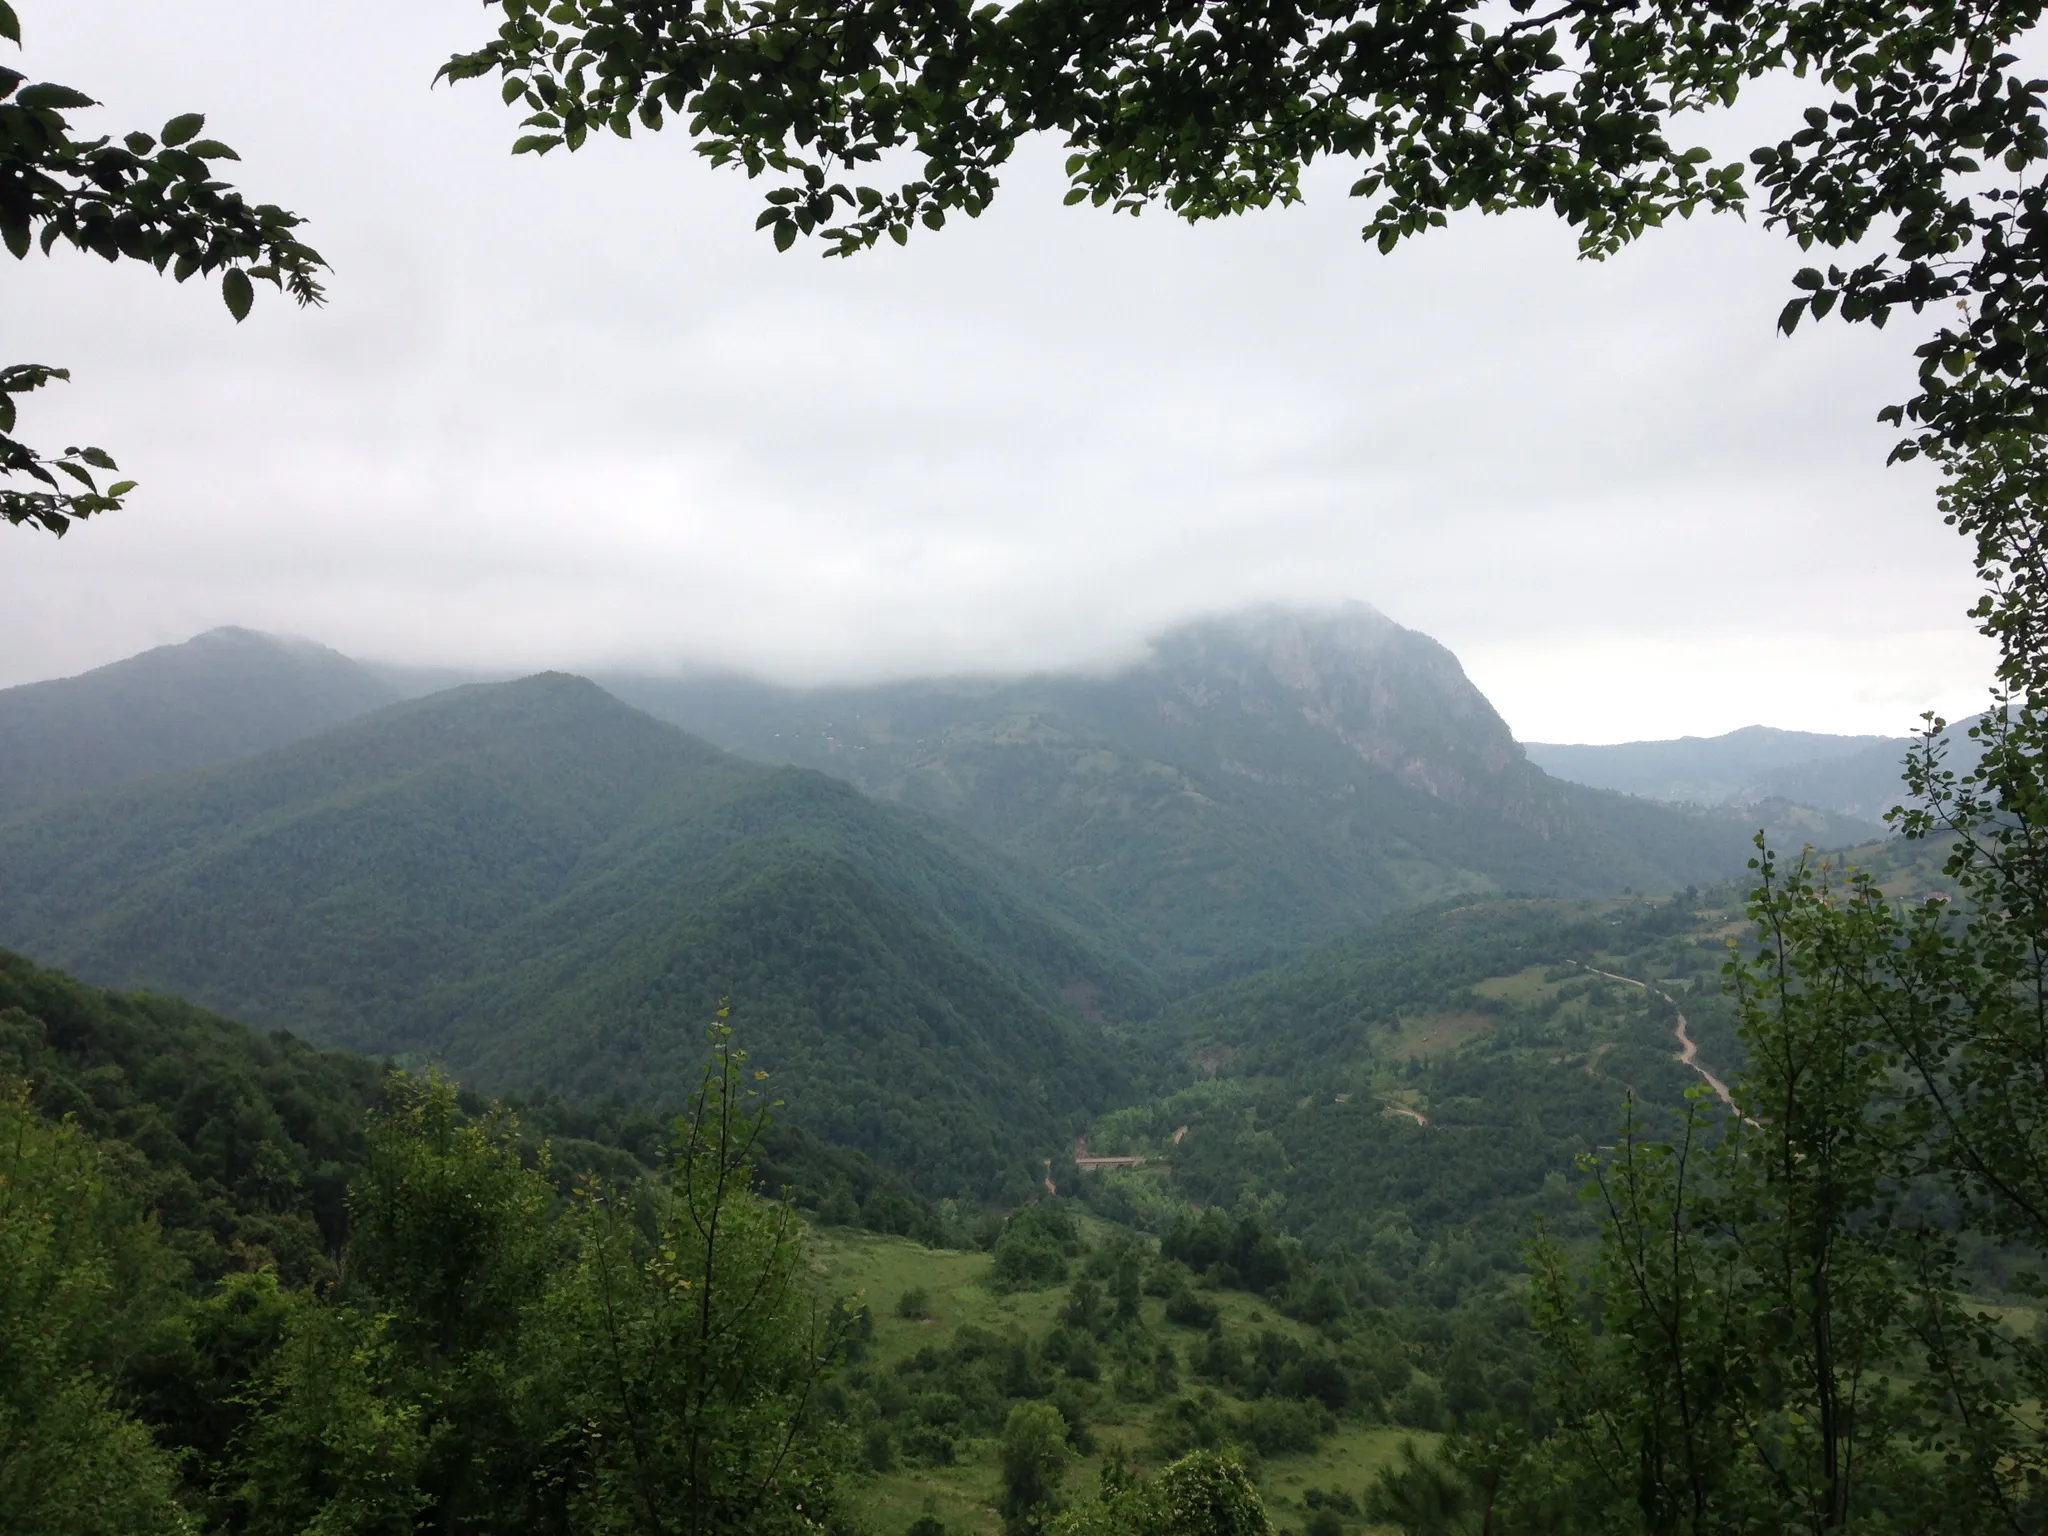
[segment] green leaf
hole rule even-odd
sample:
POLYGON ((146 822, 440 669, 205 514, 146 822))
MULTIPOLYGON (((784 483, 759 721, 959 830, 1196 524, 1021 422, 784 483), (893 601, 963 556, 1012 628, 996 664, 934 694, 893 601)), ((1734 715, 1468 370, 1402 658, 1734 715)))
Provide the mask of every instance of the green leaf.
POLYGON ((0 0, 0 36, 19 45, 21 40, 18 19, 11 5, 5 0, 0 0))
POLYGON ((165 124, 161 134, 162 143, 166 146, 182 145, 196 137, 204 127, 205 119, 204 114, 190 113, 174 117, 165 124))
POLYGON ((127 495, 137 487, 138 482, 131 480, 123 480, 115 483, 108 487, 106 494, 108 498, 117 500, 127 495))
POLYGON ((223 275, 222 292, 224 301, 237 322, 242 321, 250 311, 253 301, 253 287, 247 274, 239 268, 231 268, 223 275))
POLYGON ((230 147, 220 141, 204 138, 187 146, 187 152, 203 160, 240 160, 239 155, 230 147))
POLYGON ((154 150, 157 142, 151 135, 138 131, 125 134, 123 142, 130 152, 138 156, 146 156, 154 150))
POLYGON ((74 89, 54 84, 40 83, 24 87, 14 99, 24 107, 65 110, 89 107, 97 104, 94 99, 74 89))
POLYGON ((797 235, 797 228, 794 222, 786 219, 777 222, 774 231, 774 242, 778 251, 787 251, 793 244, 797 235))

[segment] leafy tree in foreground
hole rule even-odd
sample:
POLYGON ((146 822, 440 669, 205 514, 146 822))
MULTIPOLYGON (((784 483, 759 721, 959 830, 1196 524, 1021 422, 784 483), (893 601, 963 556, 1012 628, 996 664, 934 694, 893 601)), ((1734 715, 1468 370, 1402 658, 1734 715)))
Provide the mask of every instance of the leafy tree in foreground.
POLYGON ((1094 1505, 1078 1507, 1061 1516, 1053 1527, 1054 1536, 1271 1536, 1271 1527, 1255 1489, 1238 1461, 1213 1451, 1195 1451, 1165 1466, 1150 1480, 1131 1479, 1126 1469, 1106 1467, 1100 1497, 1094 1505))
POLYGON ((828 1509, 835 1448, 812 1409, 811 1396, 834 1351, 833 1328, 809 1294, 799 1224, 791 1206, 752 1195, 751 1156, 766 1124, 765 1110, 750 1112, 745 1058, 722 1023, 715 1033, 716 1059, 678 1132, 675 1167, 666 1185, 653 1192, 653 1243, 642 1238, 631 1203, 591 1186, 574 1221, 580 1260, 552 1292, 537 1324, 545 1374, 557 1377, 585 1467, 577 1500, 579 1523, 591 1530, 768 1533, 806 1530, 828 1509))
MULTIPOLYGON (((251 310, 254 280, 268 280, 303 305, 320 303, 322 258, 294 234, 302 220, 273 204, 252 205, 215 175, 215 163, 239 158, 226 144, 202 136, 204 116, 194 113, 173 117, 156 135, 135 131, 121 137, 78 138, 64 114, 98 105, 90 96, 64 85, 30 82, 24 74, 0 66, 0 238, 18 261, 38 244, 46 255, 59 241, 108 260, 141 260, 182 282, 196 274, 222 273, 222 296, 237 322, 251 310)), ((97 478, 118 472, 114 459, 97 447, 70 447, 51 455, 16 438, 17 397, 69 377, 68 369, 37 363, 0 365, 0 515, 13 525, 31 523, 61 536, 74 520, 118 509, 135 482, 97 478)), ((9 0, 0 0, 0 37, 21 44, 19 20, 9 0)))
POLYGON ((177 1299, 175 1264, 109 1184, 95 1144, 74 1128, 36 1116, 20 1081, 0 1081, 0 1527, 15 1536, 119 1536, 186 1531, 189 1526, 176 1500, 177 1471, 148 1428, 114 1402, 112 1380, 124 1359, 158 1328, 177 1299))
POLYGON ((750 1156, 767 1122, 723 1024, 702 1088, 676 1129, 675 1161, 666 1179, 629 1191, 586 1180, 564 1215, 544 1170, 522 1163, 518 1126, 504 1113, 465 1125, 448 1081, 395 1078, 392 1110, 372 1123, 369 1172, 355 1189, 351 1280, 338 1302, 298 1293, 284 1338, 253 1395, 258 1411, 237 1449, 238 1497, 250 1532, 405 1532, 416 1528, 533 1533, 794 1533, 817 1529, 830 1513, 840 1446, 811 1397, 837 1346, 835 1322, 813 1300, 794 1209, 753 1192, 750 1156))
POLYGON ((1534 1315, 1551 1353, 1550 1405, 1560 1431, 1539 1454, 1540 1484, 1566 1488, 1579 1527, 1588 1531, 1993 1530, 2040 1519, 2029 1490, 2042 1449, 2037 1436, 2016 1435, 2018 1403, 1985 1364, 2002 1354, 1996 1331, 1964 1305, 1951 1226, 1914 1171, 1922 1156, 1917 1096, 1895 1098, 1895 1057, 1866 1008, 1866 967, 1889 948, 1884 904, 1764 856, 1753 906, 1764 940, 1755 958, 1731 966, 1751 1051, 1733 1120, 1700 1089, 1675 1143, 1655 1142, 1632 1115, 1615 1150, 1591 1162, 1606 1218, 1601 1260, 1590 1282, 1598 1319, 1587 1318, 1563 1255, 1539 1243, 1534 1315))
POLYGON ((1031 1536, 1046 1529, 1060 1508, 1060 1489, 1068 1459, 1068 1424, 1058 1409, 1049 1403, 1033 1402, 1018 1405, 1009 1414, 998 1445, 1003 1484, 1001 1506, 1007 1531, 1016 1536, 1031 1536))
POLYGON ((1992 710, 1971 730, 1985 748, 1978 767, 1961 776, 1944 766, 1938 718, 1907 762, 1912 808, 1893 812, 1908 839, 1941 839, 1956 897, 1895 903, 1869 875, 1757 860, 1756 951, 1728 965, 1749 1063, 1731 1118, 1702 1097, 1671 1141, 1631 1118, 1618 1145, 1592 1163, 1604 1230, 1599 1261, 1582 1282, 1557 1249, 1538 1243, 1533 1311, 1548 1352, 1547 1405, 1558 1432, 1533 1447, 1466 1437, 1432 1468, 1397 1467, 1374 1493, 1380 1511, 1410 1510, 1410 1531, 1500 1528, 1581 1532, 2038 1532, 2048 1520, 2048 1353, 2035 1327, 2014 1325, 1980 1298, 2003 1291, 2038 1317, 2048 1298, 2037 1266, 2048 1241, 2048 711, 2048 602, 2039 535, 2048 496, 2031 441, 1998 434, 1947 457, 1946 513, 1974 540, 1986 590, 1976 616, 2002 652, 1992 710))
POLYGON ((1066 143, 1069 199, 1134 211, 1158 203, 1192 220, 1298 199, 1303 168, 1322 156, 1356 161, 1367 239, 1385 251, 1467 209, 1548 208, 1578 229, 1584 254, 1604 257, 1675 215, 1754 208, 1806 248, 1852 251, 1843 265, 1801 270, 1780 325, 1833 312, 1882 325, 1896 310, 1961 299, 1967 308, 1921 347, 1919 393, 1886 415, 1918 427, 1900 455, 2048 422, 2048 194, 2042 84, 2014 70, 2043 9, 2040 0, 1716 0, 1508 0, 1154 1, 1109 8, 1073 0, 899 5, 880 0, 500 0, 504 16, 495 39, 442 67, 451 80, 499 74, 505 100, 527 110, 515 153, 579 148, 592 132, 655 130, 679 116, 705 156, 775 181, 759 221, 784 249, 805 233, 842 255, 986 208, 1019 141, 1043 132, 1066 143), (1677 119, 1734 103, 1751 82, 1787 73, 1811 82, 1814 104, 1742 162, 1715 165, 1710 151, 1671 136, 1677 119))

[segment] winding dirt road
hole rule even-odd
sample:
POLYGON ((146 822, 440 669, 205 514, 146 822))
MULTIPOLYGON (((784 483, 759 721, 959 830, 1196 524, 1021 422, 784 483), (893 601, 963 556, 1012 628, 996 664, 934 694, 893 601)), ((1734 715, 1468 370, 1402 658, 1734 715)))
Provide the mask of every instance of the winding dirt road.
POLYGON ((1575 962, 1588 973, 1641 989, 1662 998, 1673 1007, 1676 1021, 1673 1033, 1680 1048, 1676 1059, 1683 1065, 1696 1072, 1728 1108, 1735 1110, 1731 1092, 1725 1083, 1697 1061, 1697 1048, 1687 1032, 1687 1021, 1670 994, 1643 981, 1575 962))

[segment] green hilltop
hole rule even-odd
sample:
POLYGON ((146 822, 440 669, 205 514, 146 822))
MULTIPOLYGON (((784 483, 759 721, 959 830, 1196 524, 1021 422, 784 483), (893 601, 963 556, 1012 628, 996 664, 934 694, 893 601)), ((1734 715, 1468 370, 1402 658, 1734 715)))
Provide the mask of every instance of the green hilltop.
POLYGON ((69 678, 0 689, 0 819, 83 793, 158 775, 223 763, 292 741, 394 702, 399 691, 350 658, 321 646, 236 628, 221 628, 69 678))
POLYGON ((1124 1092, 1124 1068, 1098 1020, 1147 1010, 1154 994, 1142 967, 1118 947, 1116 921, 993 854, 925 836, 913 819, 818 774, 747 764, 628 708, 586 681, 551 675, 416 700, 241 763, 80 799, 0 826, 0 940, 104 984, 172 990, 266 1029, 289 1029, 319 1044, 443 1061, 475 1086, 657 1101, 674 1095, 699 1055, 702 1027, 723 998, 798 1122, 829 1141, 874 1153, 936 1195, 1023 1189, 1038 1156, 1124 1092))

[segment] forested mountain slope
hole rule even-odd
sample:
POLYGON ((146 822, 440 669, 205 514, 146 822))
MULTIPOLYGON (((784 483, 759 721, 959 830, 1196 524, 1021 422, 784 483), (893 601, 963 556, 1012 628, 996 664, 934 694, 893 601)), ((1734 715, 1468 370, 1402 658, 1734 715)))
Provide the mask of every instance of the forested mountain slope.
POLYGON ((332 1277, 330 1257, 346 1234, 346 1182, 362 1161, 364 1112, 378 1099, 383 1069, 359 1055, 320 1052, 287 1035, 266 1036, 176 998, 119 994, 89 987, 0 949, 0 1077, 26 1080, 34 1106, 51 1119, 72 1118, 95 1137, 133 1150, 123 1169, 143 1207, 156 1215, 172 1245, 202 1280, 267 1259, 288 1283, 332 1277))
POLYGON ((1187 978, 1226 976, 1407 906, 1459 892, 1599 895, 1676 889, 1740 871, 1755 827, 1742 816, 1702 816, 1554 780, 1528 761, 1501 719, 1446 648, 1358 603, 1324 614, 1269 610, 1187 626, 1162 638, 1147 661, 1105 677, 1047 676, 1015 681, 931 681, 796 691, 731 679, 608 678, 607 686, 648 711, 753 757, 820 767, 889 800, 930 810, 1124 914, 1176 956, 1187 978))
MULTIPOLYGON (((70 1118, 115 1153, 118 1174, 198 1280, 269 1262, 288 1286, 333 1277, 332 1259, 347 1237, 347 1185, 363 1171, 365 1114, 383 1103, 386 1065, 350 1051, 319 1050, 284 1032, 266 1034, 172 996, 99 989, 0 949, 0 1078, 26 1082, 32 1106, 49 1119, 70 1118)), ((903 1183, 855 1151, 829 1146, 785 1119, 771 1124, 756 1163, 762 1185, 836 1221, 891 1233, 936 1236, 936 1217, 903 1183)), ((514 1104, 532 1146, 547 1139, 558 1180, 567 1188, 583 1170, 628 1182, 665 1161, 680 1100, 636 1109, 617 1103, 575 1103, 549 1095, 514 1104)))
POLYGON ((1702 1077, 1678 1060, 1677 1019, 1682 1011, 1701 1063, 1731 1078, 1740 1066, 1732 1006, 1718 990, 1728 940, 1749 931, 1732 884, 1693 901, 1482 900, 1401 914, 1268 971, 1180 1002, 1140 1029, 1175 1090, 1101 1119, 1089 1132, 1090 1153, 1144 1155, 1141 1169, 1077 1175, 1106 1214, 1140 1222, 1165 1197, 1228 1210, 1263 1209, 1286 1232, 1352 1253, 1382 1299, 1453 1308, 1493 1294, 1521 1270, 1523 1247, 1540 1217, 1560 1236, 1589 1234, 1576 1158, 1611 1141, 1630 1092, 1652 1117, 1676 1107, 1702 1077))
POLYGON ((1145 1010, 1153 998, 1141 966, 1116 950, 1116 921, 998 858, 923 836, 912 818, 818 774, 748 764, 636 712, 584 680, 548 675, 433 695, 237 764, 67 803, 0 826, 0 941, 101 983, 172 990, 265 1028, 287 1028, 324 1045, 439 1057, 475 1086, 675 1102, 720 999, 799 1124, 829 1141, 869 1150, 939 1194, 1017 1186, 1080 1116, 1118 1101, 1123 1069, 1097 1017, 1145 1010))
POLYGON ((168 772, 222 763, 285 744, 396 701, 399 691, 347 657, 319 645, 226 627, 208 632, 182 644, 160 647, 77 676, 0 690, 0 819, 72 795, 168 772))

